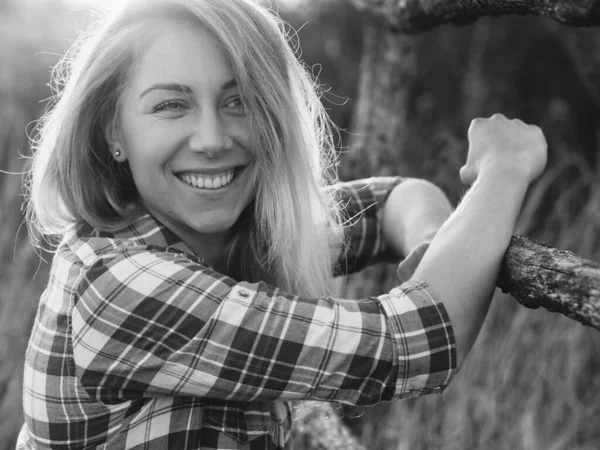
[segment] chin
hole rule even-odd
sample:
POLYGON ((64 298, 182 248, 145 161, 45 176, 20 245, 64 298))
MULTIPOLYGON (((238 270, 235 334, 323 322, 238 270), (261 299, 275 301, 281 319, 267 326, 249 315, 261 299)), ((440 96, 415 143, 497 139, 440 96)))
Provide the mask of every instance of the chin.
POLYGON ((200 234, 218 234, 226 232, 230 230, 235 224, 239 216, 240 215, 233 217, 221 217, 208 221, 204 220, 199 224, 193 227, 194 230, 200 234))

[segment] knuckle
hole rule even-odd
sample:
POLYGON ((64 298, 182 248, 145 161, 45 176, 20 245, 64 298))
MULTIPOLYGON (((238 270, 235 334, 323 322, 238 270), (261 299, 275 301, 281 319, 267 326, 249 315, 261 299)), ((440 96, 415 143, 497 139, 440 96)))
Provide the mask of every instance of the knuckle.
POLYGON ((531 131, 536 137, 540 139, 545 140, 545 136, 542 129, 539 126, 535 125, 529 125, 531 131))
POLYGON ((482 123, 483 119, 478 117, 479 118, 476 118, 472 119, 470 123, 469 130, 473 129, 473 128, 478 126, 482 123))
POLYGON ((484 127, 488 119, 479 117, 472 119, 470 125, 468 129, 468 133, 470 134, 474 132, 476 130, 478 130, 484 127))

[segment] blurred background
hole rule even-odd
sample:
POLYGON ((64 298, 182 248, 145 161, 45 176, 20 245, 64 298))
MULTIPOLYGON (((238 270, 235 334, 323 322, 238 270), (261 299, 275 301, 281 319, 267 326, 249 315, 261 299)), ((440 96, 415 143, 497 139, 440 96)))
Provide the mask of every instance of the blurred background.
MULTIPOLYGON (((594 29, 564 27, 541 17, 484 18, 463 26, 445 25, 414 35, 417 82, 410 96, 410 125, 400 151, 407 153, 398 167, 380 167, 371 174, 389 173, 428 178, 441 186, 456 204, 463 192, 457 173, 467 153, 466 132, 471 118, 499 112, 541 126, 549 141, 550 163, 544 175, 531 187, 516 231, 600 262, 600 34, 594 29)), ((498 294, 475 347, 462 370, 445 394, 381 405, 364 411, 359 419, 348 419, 368 449, 600 449, 600 333, 559 315, 542 310, 526 310, 509 297, 498 294)), ((38 255, 29 242, 22 216, 21 170, 30 151, 28 139, 51 94, 48 85, 51 67, 93 17, 84 1, 24 0, 0 0, 0 450, 13 448, 22 420, 21 389, 24 354, 39 297, 47 281, 49 254, 38 255)), ((301 1, 279 1, 279 14, 296 29, 304 61, 326 91, 323 100, 336 124, 342 129, 340 179, 363 175, 352 165, 353 111, 356 104, 363 28, 366 19, 343 0, 301 1)), ((347 280, 341 291, 351 297, 379 294, 393 286, 388 272, 375 269, 347 280)))

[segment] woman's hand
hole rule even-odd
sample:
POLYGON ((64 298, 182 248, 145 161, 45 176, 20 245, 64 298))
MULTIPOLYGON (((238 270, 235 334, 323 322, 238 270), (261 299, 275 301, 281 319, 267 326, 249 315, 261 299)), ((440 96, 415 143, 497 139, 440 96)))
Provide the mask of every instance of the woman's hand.
POLYGON ((547 158, 547 144, 541 129, 534 125, 528 125, 518 119, 509 120, 501 114, 495 114, 489 118, 477 118, 472 121, 468 131, 469 149, 466 164, 460 169, 460 177, 463 184, 470 186, 483 173, 489 174, 496 173, 509 173, 516 177, 524 177, 523 181, 527 185, 541 174, 546 164, 547 158))

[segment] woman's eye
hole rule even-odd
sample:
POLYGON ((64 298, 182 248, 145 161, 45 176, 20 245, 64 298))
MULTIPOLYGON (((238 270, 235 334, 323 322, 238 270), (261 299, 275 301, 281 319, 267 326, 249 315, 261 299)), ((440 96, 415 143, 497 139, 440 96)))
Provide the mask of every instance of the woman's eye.
POLYGON ((188 107, 183 102, 175 100, 169 100, 160 103, 153 108, 153 112, 159 112, 163 111, 168 112, 181 112, 188 107))
POLYGON ((226 108, 231 109, 239 113, 245 113, 246 109, 244 104, 241 98, 240 97, 236 97, 227 101, 226 105, 225 106, 226 108))

